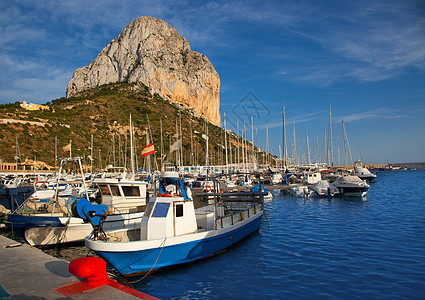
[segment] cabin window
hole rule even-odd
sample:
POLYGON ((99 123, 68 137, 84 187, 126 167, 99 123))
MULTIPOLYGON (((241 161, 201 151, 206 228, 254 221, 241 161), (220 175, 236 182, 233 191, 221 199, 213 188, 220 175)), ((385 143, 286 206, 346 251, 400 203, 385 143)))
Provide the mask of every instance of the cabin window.
POLYGON ((103 196, 104 195, 111 195, 111 193, 109 189, 108 185, 99 185, 99 188, 103 196))
POLYGON ((154 213, 153 211, 152 217, 166 217, 167 215, 170 204, 171 203, 166 203, 158 202, 157 204, 156 202, 154 213))
POLYGON ((176 217, 182 217, 183 215, 183 204, 177 204, 176 207, 176 217))
POLYGON ((140 196, 140 191, 138 186, 122 186, 122 189, 125 196, 140 196))
POLYGON ((113 196, 121 196, 119 189, 119 187, 117 186, 110 186, 111 191, 113 196))

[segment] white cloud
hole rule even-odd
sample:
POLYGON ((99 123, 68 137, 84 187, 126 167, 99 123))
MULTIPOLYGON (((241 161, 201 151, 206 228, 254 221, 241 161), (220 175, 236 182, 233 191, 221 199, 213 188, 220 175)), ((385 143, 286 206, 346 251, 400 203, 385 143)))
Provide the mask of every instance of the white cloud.
POLYGON ((343 116, 336 116, 332 119, 336 122, 340 122, 342 120, 347 123, 351 122, 362 121, 370 119, 372 120, 381 119, 395 119, 406 118, 409 116, 408 115, 399 111, 400 110, 385 108, 380 108, 370 111, 366 111, 343 116))
MULTIPOLYGON (((282 67, 286 72, 287 77, 295 80, 316 83, 322 86, 328 85, 335 81, 353 78, 362 81, 379 81, 396 76, 405 71, 409 66, 425 71, 425 28, 424 9, 413 2, 364 1, 356 2, 350 2, 342 1, 339 6, 328 10, 322 4, 312 3, 310 10, 307 12, 308 18, 301 18, 290 25, 287 30, 316 44, 317 48, 317 54, 301 52, 296 60, 298 65, 291 69, 286 66, 282 67)), ((283 71, 277 70, 277 75, 283 71)))

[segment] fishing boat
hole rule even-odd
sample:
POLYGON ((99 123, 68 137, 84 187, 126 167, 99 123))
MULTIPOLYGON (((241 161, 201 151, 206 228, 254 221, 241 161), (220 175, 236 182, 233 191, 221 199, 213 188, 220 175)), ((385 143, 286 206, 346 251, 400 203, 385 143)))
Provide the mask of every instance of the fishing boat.
MULTIPOLYGON (((85 180, 82 175, 85 192, 81 195, 76 189, 71 197, 60 197, 60 193, 56 189, 56 195, 51 199, 28 198, 21 206, 8 216, 6 225, 23 238, 29 244, 33 246, 48 246, 72 243, 83 243, 84 237, 91 234, 93 228, 86 214, 81 214, 82 210, 78 210, 79 206, 89 207, 86 202, 90 203, 85 180)), ((104 230, 108 231, 126 227, 135 228, 140 224, 146 204, 146 182, 131 180, 119 180, 107 178, 102 178, 97 181, 101 196, 98 202, 107 208, 107 216, 104 221, 104 230)), ((82 174, 81 157, 73 157, 61 159, 59 175, 66 163, 70 161, 79 165, 82 174)))
POLYGON ((96 234, 97 237, 85 237, 85 245, 109 263, 121 274, 127 276, 134 275, 169 266, 186 263, 207 257, 218 253, 246 237, 260 228, 263 213, 262 196, 266 193, 214 193, 214 203, 206 206, 195 209, 190 190, 176 172, 163 173, 159 186, 159 193, 150 199, 140 226, 137 230, 127 228, 103 234, 96 234))

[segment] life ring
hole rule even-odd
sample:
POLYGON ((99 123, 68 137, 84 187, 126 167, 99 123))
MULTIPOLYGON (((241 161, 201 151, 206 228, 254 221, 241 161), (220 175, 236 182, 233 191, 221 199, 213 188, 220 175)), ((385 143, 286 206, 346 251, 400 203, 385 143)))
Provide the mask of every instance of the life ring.
POLYGON ((206 191, 209 192, 211 191, 211 186, 206 186, 206 191))
POLYGON ((161 197, 171 197, 171 194, 159 193, 158 196, 161 197))

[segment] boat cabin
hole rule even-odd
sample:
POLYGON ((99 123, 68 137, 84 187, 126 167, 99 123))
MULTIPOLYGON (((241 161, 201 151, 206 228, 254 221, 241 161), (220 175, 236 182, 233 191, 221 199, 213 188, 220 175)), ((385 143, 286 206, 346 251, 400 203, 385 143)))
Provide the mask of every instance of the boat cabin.
POLYGON ((101 181, 94 181, 97 185, 101 193, 101 203, 108 205, 112 213, 128 213, 140 211, 143 211, 146 205, 147 193, 147 183, 140 181, 119 181, 106 178, 101 181))
POLYGON ((141 227, 141 240, 149 240, 169 237, 173 237, 186 234, 197 232, 197 225, 194 207, 192 200, 184 200, 184 198, 175 196, 176 197, 152 197, 149 202, 142 220, 141 227))
POLYGON ((194 206, 190 191, 183 180, 179 179, 177 172, 164 172, 159 184, 159 192, 158 197, 152 197, 149 201, 142 219, 141 228, 141 240, 149 240, 161 238, 172 237, 197 232, 197 224, 194 206))

